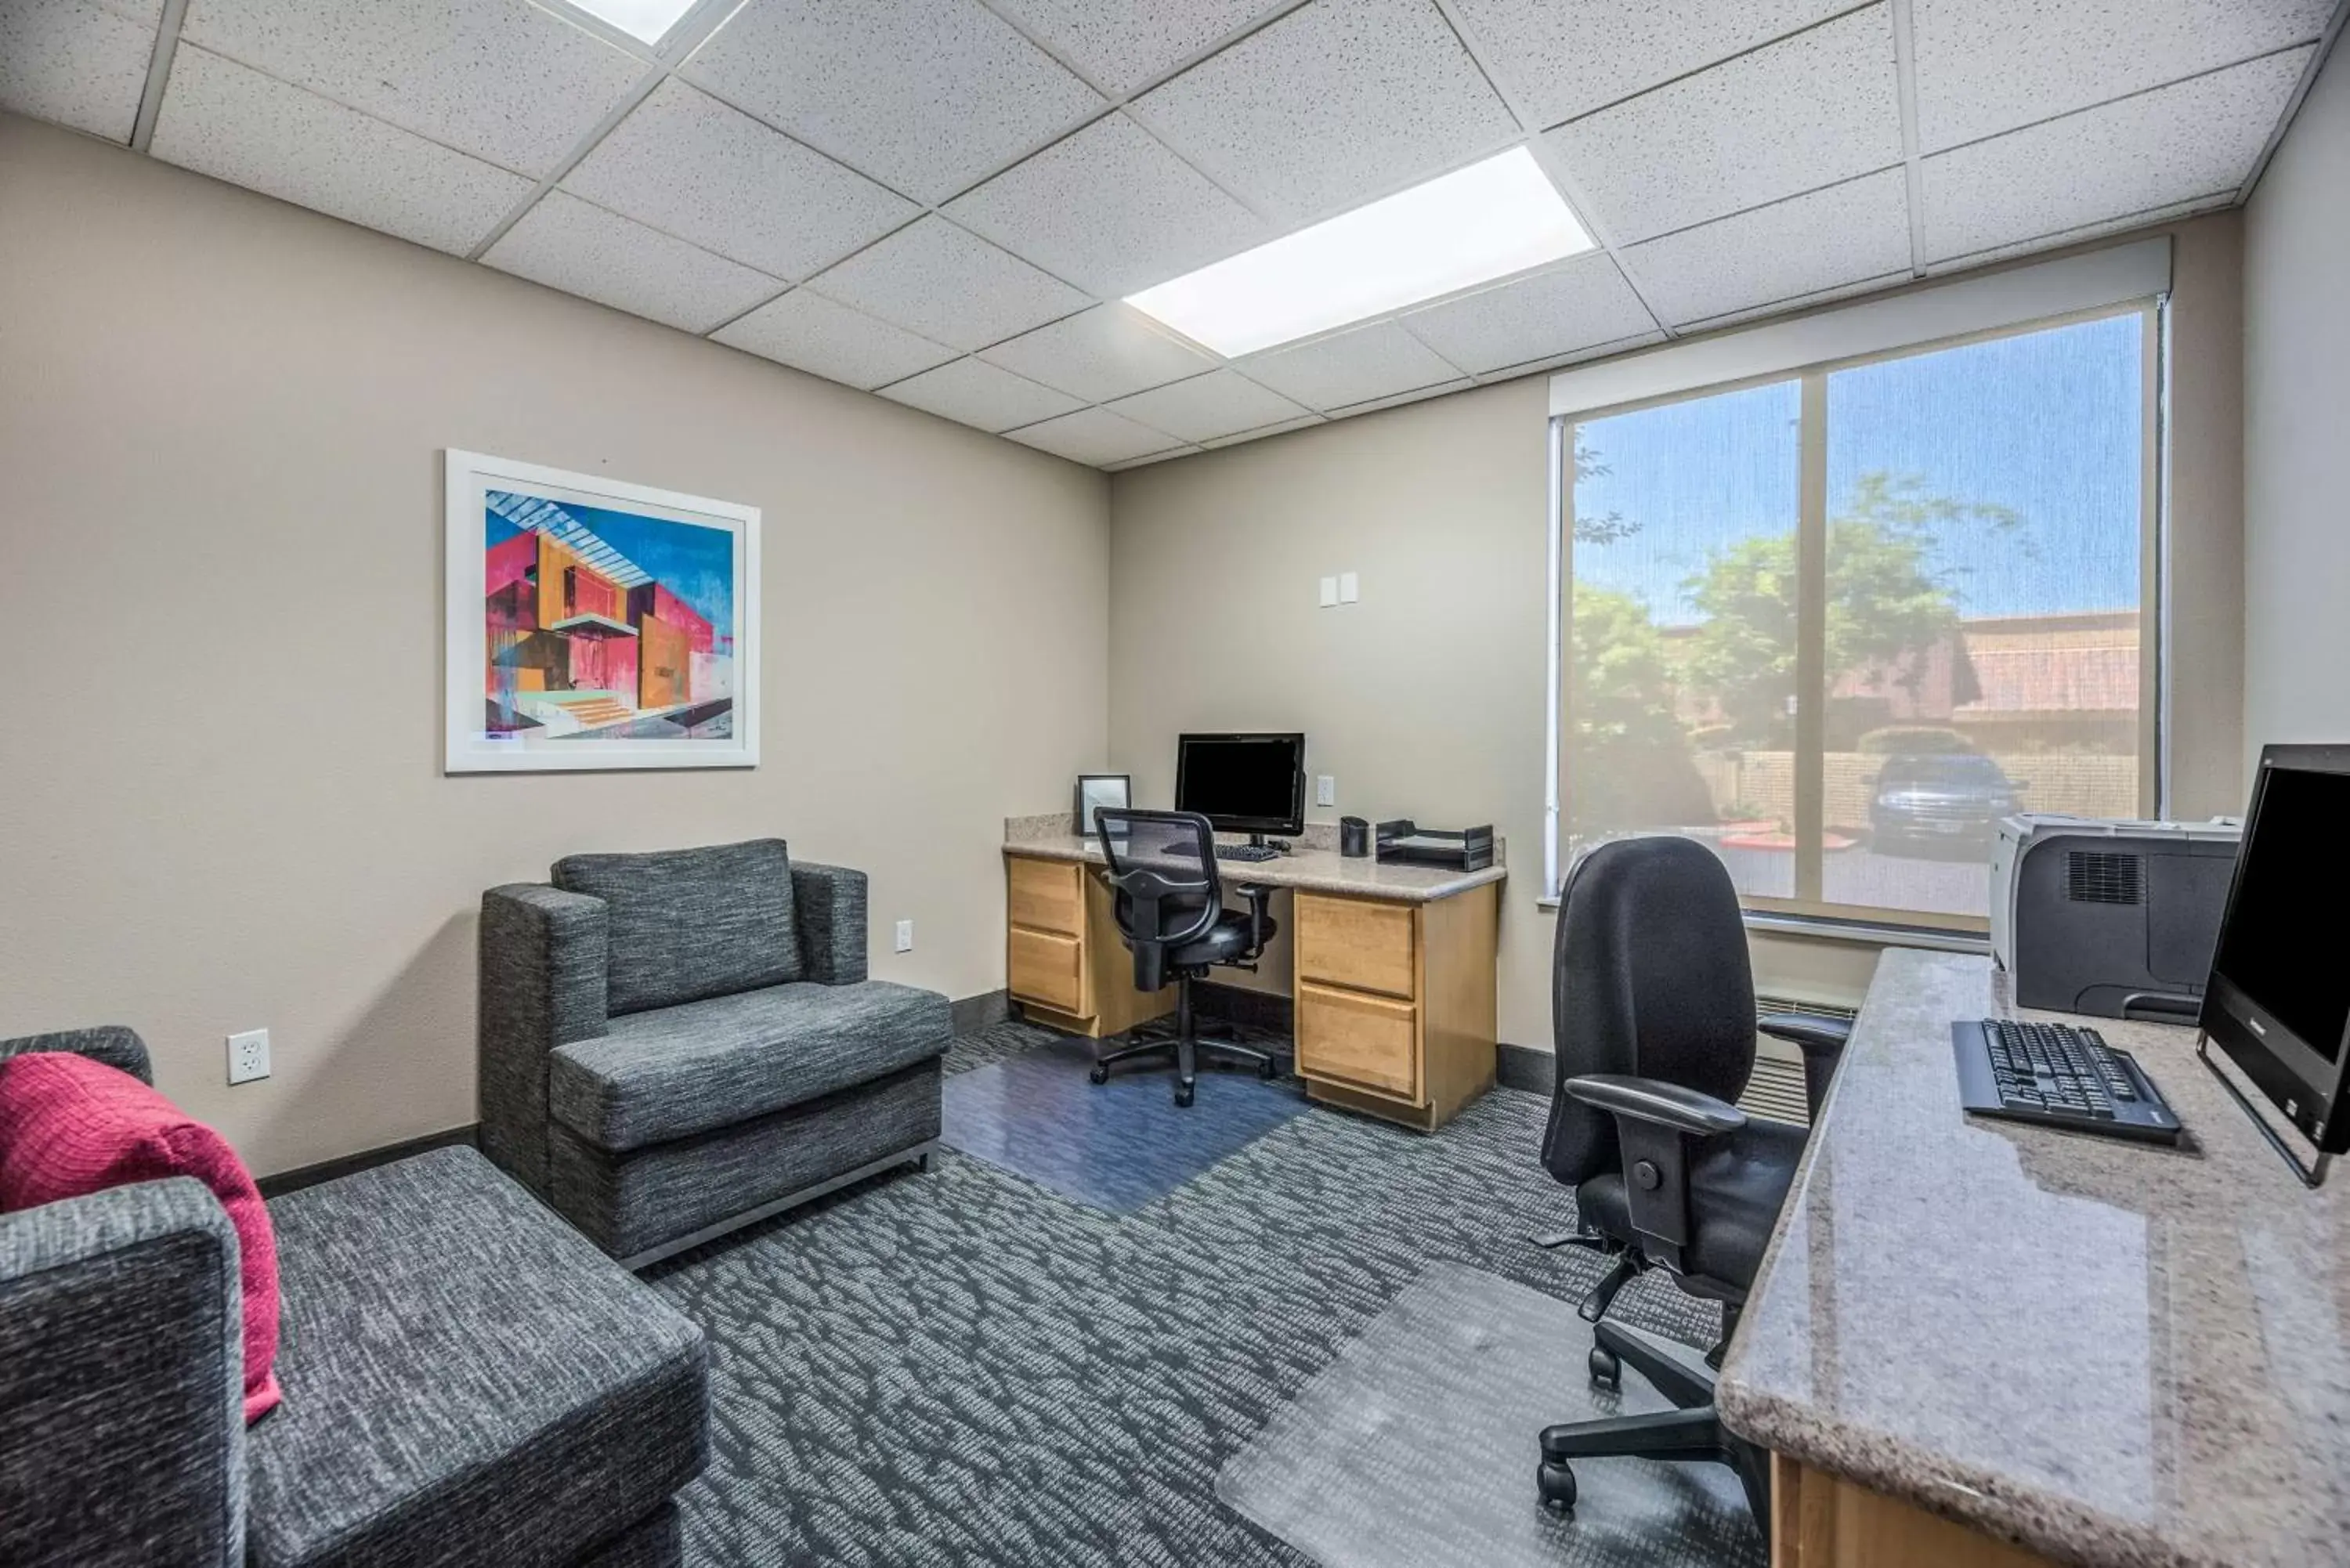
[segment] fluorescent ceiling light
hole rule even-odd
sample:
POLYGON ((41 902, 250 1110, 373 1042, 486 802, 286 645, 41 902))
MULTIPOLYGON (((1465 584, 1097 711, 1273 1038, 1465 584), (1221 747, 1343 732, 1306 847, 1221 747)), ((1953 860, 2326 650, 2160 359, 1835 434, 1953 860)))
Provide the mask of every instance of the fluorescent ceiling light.
POLYGON ((696 0, 568 0, 571 5, 646 43, 658 44, 696 0))
POLYGON ((1589 250, 1594 244, 1526 149, 1523 146, 1129 296, 1127 303, 1224 356, 1236 357, 1589 250))

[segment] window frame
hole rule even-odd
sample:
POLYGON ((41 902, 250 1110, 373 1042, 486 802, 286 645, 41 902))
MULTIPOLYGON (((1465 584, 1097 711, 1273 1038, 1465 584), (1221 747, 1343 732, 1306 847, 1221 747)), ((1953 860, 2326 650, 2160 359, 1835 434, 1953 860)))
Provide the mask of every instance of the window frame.
POLYGON ((1975 951, 1987 950, 1987 918, 1829 903, 1820 897, 1825 809, 1825 722, 1827 543, 1827 381, 1835 373, 2095 321, 2136 316, 2141 319, 2140 533, 2138 796, 2140 808, 2164 816, 2169 805, 2168 401, 2169 290, 1706 383, 1549 416, 1548 656, 1544 908, 1556 908, 1566 873, 1565 830, 1572 788, 1566 763, 1571 724, 1565 660, 1572 635, 1574 476, 1570 460, 1576 427, 1600 420, 1765 386, 1796 382, 1800 398, 1794 836, 1797 840, 1795 898, 1740 895, 1749 929, 1835 940, 1909 942, 1975 951))

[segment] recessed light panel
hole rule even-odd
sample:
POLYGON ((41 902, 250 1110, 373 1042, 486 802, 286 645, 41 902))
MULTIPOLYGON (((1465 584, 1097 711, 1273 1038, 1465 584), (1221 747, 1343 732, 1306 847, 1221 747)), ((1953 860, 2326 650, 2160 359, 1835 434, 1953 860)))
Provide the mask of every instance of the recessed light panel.
POLYGON ((696 0, 567 0, 576 8, 606 22, 649 45, 658 45, 696 0))
POLYGON ((1588 250, 1594 244, 1526 149, 1523 146, 1129 296, 1127 303, 1222 355, 1236 357, 1372 317, 1588 250))

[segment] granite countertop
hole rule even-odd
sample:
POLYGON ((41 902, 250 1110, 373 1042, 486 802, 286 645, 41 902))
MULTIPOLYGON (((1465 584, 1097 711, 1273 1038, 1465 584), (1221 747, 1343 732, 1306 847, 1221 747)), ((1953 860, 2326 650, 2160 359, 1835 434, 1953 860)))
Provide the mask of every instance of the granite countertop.
POLYGON ((2191 1030, 2148 1023, 2090 1020, 2110 1044, 2133 1052, 2180 1117, 2189 1137, 2176 1150, 1962 1116, 1948 1026, 1954 1020, 2020 1012, 1987 958, 1887 950, 1721 1376, 1717 1406, 1728 1428, 1773 1449, 2068 1563, 2121 1568, 2342 1564, 2350 1551, 2350 1182, 2305 1190, 2194 1055, 2191 1030))
MULTIPOLYGON (((1374 857, 1346 858, 1337 854, 1335 824, 1308 824, 1294 853, 1263 862, 1219 861, 1219 875, 1228 885, 1244 883, 1408 902, 1430 902, 1505 878, 1504 846, 1497 837, 1494 865, 1474 872, 1377 861, 1374 857)), ((1005 852, 1099 865, 1104 860, 1097 842, 1070 831, 1071 814, 1066 813, 1005 819, 1005 852)), ((1243 842, 1243 835, 1218 835, 1222 841, 1243 842)))

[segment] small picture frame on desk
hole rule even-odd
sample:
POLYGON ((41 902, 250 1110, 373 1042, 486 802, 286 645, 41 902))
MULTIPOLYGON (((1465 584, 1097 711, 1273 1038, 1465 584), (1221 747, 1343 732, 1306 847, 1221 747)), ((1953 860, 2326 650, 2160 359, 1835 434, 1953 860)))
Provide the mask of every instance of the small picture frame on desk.
POLYGON ((1077 835, 1089 837, 1095 831, 1093 814, 1097 807, 1126 808, 1130 805, 1130 774, 1079 774, 1076 782, 1074 813, 1077 835))

